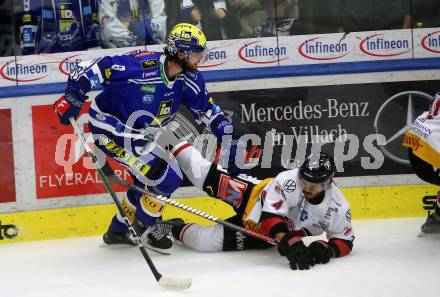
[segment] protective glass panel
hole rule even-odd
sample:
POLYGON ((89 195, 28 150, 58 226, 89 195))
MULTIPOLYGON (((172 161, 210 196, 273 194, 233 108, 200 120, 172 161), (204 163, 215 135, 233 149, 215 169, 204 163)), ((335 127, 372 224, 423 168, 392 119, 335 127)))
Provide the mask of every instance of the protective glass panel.
POLYGON ((12 4, 12 0, 8 0, 2 1, 0 0, 0 57, 7 56, 14 56, 14 32, 13 21, 12 4))

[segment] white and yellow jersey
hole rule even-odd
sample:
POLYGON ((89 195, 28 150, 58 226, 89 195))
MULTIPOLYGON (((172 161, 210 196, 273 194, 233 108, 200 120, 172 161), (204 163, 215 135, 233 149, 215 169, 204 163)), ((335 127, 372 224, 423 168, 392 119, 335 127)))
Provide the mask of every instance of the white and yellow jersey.
POLYGON ((411 126, 411 130, 407 131, 404 136, 403 145, 404 146, 412 149, 413 154, 428 163, 437 168, 440 168, 440 96, 436 94, 434 101, 432 102, 429 110, 418 116, 411 126))
POLYGON ((306 229, 309 235, 320 235, 325 231, 328 239, 336 238, 350 241, 354 239, 354 235, 351 223, 351 211, 348 203, 343 195, 333 182, 326 191, 323 201, 317 205, 312 204, 305 199, 299 180, 299 169, 293 169, 282 172, 273 179, 265 180, 256 186, 252 192, 243 217, 245 226, 254 225, 260 221, 261 212, 267 212, 282 216, 287 219, 286 224, 291 224, 290 229, 295 230, 306 229))

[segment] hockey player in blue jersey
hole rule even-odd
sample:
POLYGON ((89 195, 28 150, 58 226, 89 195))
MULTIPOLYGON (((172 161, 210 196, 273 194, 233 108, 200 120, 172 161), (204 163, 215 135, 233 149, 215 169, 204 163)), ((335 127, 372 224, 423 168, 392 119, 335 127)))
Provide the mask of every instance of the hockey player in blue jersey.
MULTIPOLYGON (((168 196, 178 188, 182 181, 182 174, 176 162, 165 163, 161 157, 160 148, 152 140, 157 130, 171 121, 181 103, 191 111, 198 123, 210 129, 220 141, 223 135, 232 133, 233 127, 224 116, 222 111, 208 94, 203 77, 196 69, 196 65, 202 60, 206 45, 205 35, 196 27, 190 24, 182 23, 177 25, 171 30, 163 53, 138 50, 119 56, 107 56, 91 61, 81 63, 71 72, 64 95, 54 103, 55 112, 64 125, 69 125, 69 117, 77 117, 91 87, 91 80, 97 75, 104 89, 92 103, 89 112, 89 126, 98 148, 128 168, 138 185, 144 186, 151 192, 168 196)), ((154 225, 161 215, 164 204, 147 195, 142 195, 132 190, 128 190, 122 204, 137 230, 144 233, 149 243, 154 247, 163 248, 171 247, 171 240, 162 234, 154 225)), ((103 240, 108 244, 131 244, 127 228, 119 215, 115 215, 103 240)), ((238 174, 238 168, 231 166, 229 170, 238 174)), ((230 158, 236 157, 231 153, 230 158)))

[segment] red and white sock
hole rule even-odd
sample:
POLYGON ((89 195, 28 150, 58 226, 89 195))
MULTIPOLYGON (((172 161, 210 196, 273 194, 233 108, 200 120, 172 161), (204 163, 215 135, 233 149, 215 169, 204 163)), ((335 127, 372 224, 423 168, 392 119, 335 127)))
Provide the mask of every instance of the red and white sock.
POLYGON ((211 162, 203 158, 200 152, 189 143, 185 141, 178 144, 171 151, 175 157, 178 163, 181 168, 185 173, 191 182, 198 188, 202 189, 205 180, 211 166, 211 162))

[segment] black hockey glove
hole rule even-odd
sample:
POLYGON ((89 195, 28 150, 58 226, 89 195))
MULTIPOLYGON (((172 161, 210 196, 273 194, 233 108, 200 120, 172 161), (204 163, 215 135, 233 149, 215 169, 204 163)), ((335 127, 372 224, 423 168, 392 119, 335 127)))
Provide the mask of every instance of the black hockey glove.
POLYGON ((331 248, 328 244, 327 242, 320 240, 312 242, 309 246, 308 249, 313 256, 316 264, 324 264, 328 263, 333 256, 333 253, 331 248))
POLYGON ((304 244, 300 237, 295 236, 293 232, 289 232, 282 238, 278 246, 279 253, 283 256, 286 256, 290 264, 291 269, 294 270, 298 269, 301 270, 307 270, 315 264, 313 256, 304 244))

